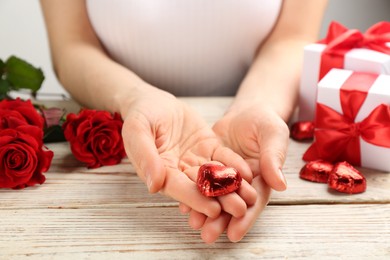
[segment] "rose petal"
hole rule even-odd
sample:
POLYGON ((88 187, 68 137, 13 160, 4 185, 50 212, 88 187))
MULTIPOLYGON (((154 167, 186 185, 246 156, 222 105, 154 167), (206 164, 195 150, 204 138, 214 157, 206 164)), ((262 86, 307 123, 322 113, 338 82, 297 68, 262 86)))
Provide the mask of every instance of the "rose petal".
POLYGON ((21 98, 18 98, 14 100, 2 100, 0 103, 0 109, 7 110, 17 111, 18 112, 24 117, 28 124, 37 126, 41 129, 43 129, 44 123, 43 117, 39 114, 33 105, 30 100, 25 101, 20 99, 21 98))

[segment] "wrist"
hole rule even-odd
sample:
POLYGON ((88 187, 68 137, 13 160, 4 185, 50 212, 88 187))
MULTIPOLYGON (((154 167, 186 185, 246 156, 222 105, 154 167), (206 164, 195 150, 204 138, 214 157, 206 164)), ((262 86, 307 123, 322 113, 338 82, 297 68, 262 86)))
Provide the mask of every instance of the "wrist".
POLYGON ((290 119, 295 110, 296 106, 295 102, 289 99, 285 100, 276 98, 274 99, 269 96, 265 95, 262 97, 250 97, 246 98, 242 97, 237 97, 227 111, 226 110, 226 115, 237 113, 244 110, 256 110, 269 111, 275 113, 286 122, 290 119))
POLYGON ((147 99, 155 99, 157 104, 161 99, 176 99, 175 96, 165 91, 159 89, 145 82, 141 82, 141 83, 137 85, 132 87, 131 89, 127 88, 123 88, 115 94, 114 99, 115 107, 115 111, 119 112, 123 119, 126 118, 129 112, 136 102, 147 99))

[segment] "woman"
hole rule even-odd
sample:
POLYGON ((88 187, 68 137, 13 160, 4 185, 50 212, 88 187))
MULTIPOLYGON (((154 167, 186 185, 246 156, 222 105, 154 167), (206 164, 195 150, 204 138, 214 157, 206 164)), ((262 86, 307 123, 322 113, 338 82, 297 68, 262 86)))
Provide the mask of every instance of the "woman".
POLYGON ((124 121, 123 136, 126 152, 141 179, 145 181, 151 193, 160 191, 180 202, 181 213, 189 213, 189 223, 192 228, 201 230, 202 240, 211 244, 226 230, 230 241, 239 241, 249 230, 269 200, 270 188, 281 191, 287 188, 282 171, 288 144, 289 132, 286 124, 295 107, 304 45, 316 40, 326 1, 294 0, 184 0, 116 0, 112 1, 96 0, 41 0, 49 37, 54 67, 60 81, 76 100, 86 106, 120 113, 124 121), (204 197, 197 191, 195 180, 198 166, 211 161, 235 167, 243 174, 244 180, 240 189, 236 192, 213 199, 204 197), (234 100, 225 115, 210 128, 201 117, 175 97, 185 95, 235 95, 234 100))

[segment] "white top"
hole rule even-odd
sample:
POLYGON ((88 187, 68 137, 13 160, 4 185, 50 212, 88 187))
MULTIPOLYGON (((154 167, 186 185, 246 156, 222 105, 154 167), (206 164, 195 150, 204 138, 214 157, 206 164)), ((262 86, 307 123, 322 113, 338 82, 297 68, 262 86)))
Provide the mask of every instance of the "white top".
POLYGON ((109 0, 87 0, 87 8, 89 17, 93 27, 102 43, 112 58, 130 69, 146 81, 160 88, 180 96, 234 95, 254 57, 256 50, 273 28, 279 15, 283 0, 109 0))

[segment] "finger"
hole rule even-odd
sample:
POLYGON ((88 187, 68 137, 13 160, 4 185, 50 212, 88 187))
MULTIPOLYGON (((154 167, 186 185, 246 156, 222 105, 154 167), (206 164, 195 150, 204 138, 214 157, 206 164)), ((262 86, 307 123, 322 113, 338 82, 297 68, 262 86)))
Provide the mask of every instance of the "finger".
MULTIPOLYGON (((197 181, 198 173, 200 166, 193 166, 195 167, 190 167, 184 170, 184 172, 192 181, 196 183, 197 181)), ((221 165, 225 165, 220 162, 216 161, 210 161, 206 163, 221 165)))
POLYGON ((235 193, 231 193, 221 196, 218 197, 218 200, 220 203, 223 211, 230 214, 235 217, 239 218, 245 215, 245 214, 247 210, 247 206, 245 202, 238 194, 234 192, 235 193))
POLYGON ((244 179, 250 183, 252 182, 253 176, 252 172, 249 166, 243 158, 234 152, 230 149, 226 147, 220 147, 215 150, 215 151, 212 158, 213 160, 218 161, 222 163, 227 166, 232 167, 239 171, 243 179, 244 179))
POLYGON ((263 137, 260 145, 260 152, 259 156, 260 168, 261 174, 267 184, 272 188, 278 191, 282 191, 286 189, 287 186, 285 178, 281 170, 284 163, 287 151, 288 144, 289 138, 289 131, 287 126, 284 122, 282 127, 278 127, 270 128, 267 133, 263 133, 263 137))
POLYGON ((228 214, 224 212, 223 211, 219 217, 214 219, 208 218, 205 222, 202 228, 201 235, 202 240, 206 243, 210 244, 215 242, 218 238, 224 231, 228 225, 231 218, 231 215, 228 214))
POLYGON ((256 203, 252 207, 248 208, 247 212, 244 217, 240 218, 232 218, 227 228, 227 235, 230 241, 237 242, 241 240, 251 228, 255 223, 257 218, 263 210, 267 204, 269 200, 271 191, 270 188, 263 180, 259 175, 258 177, 254 178, 253 182, 253 186, 256 190, 258 194, 256 203))
POLYGON ((194 210, 191 210, 189 218, 189 223, 190 227, 194 229, 194 230, 198 230, 202 228, 207 218, 207 216, 201 213, 194 210))
POLYGON ((257 197, 257 193, 255 189, 247 182, 244 180, 243 180, 239 189, 236 191, 239 196, 244 200, 247 206, 252 206, 256 201, 257 197))
POLYGON ((179 210, 182 214, 186 214, 190 213, 191 209, 190 207, 185 204, 180 202, 179 205, 179 210))
POLYGON ((260 174, 260 170, 259 159, 257 158, 250 158, 246 159, 246 161, 250 168, 253 174, 253 178, 260 174))
POLYGON ((184 174, 192 181, 195 183, 197 182, 197 179, 199 167, 191 167, 189 168, 188 168, 184 170, 184 174))
POLYGON ((133 166, 136 170, 141 179, 145 181, 148 187, 149 192, 154 193, 159 191, 163 187, 166 176, 166 170, 163 161, 160 156, 156 147, 153 136, 151 134, 142 124, 130 123, 123 128, 122 133, 126 152, 133 166), (127 130, 131 128, 131 132, 127 130))
POLYGON ((213 218, 217 217, 221 211, 221 207, 217 200, 203 196, 198 190, 195 183, 190 179, 184 173, 174 169, 168 169, 164 187, 162 191, 164 194, 176 200, 185 204, 191 208, 206 215, 207 216, 213 218))

